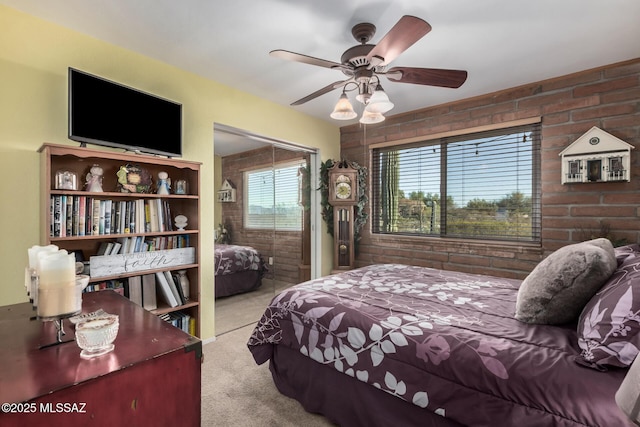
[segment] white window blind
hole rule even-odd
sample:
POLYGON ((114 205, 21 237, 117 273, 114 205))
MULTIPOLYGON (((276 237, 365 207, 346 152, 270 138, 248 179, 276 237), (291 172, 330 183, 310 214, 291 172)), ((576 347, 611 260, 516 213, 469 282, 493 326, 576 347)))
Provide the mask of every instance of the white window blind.
POLYGON ((245 188, 245 228, 300 231, 302 227, 302 208, 299 203, 300 181, 299 169, 306 164, 301 160, 270 168, 245 172, 244 182, 245 188))

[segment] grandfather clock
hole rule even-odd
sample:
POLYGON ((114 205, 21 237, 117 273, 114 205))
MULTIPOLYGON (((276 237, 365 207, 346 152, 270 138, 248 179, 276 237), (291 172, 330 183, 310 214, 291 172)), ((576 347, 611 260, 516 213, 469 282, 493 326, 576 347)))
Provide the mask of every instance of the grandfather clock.
POLYGON ((354 235, 355 206, 358 201, 358 171, 352 167, 346 160, 337 163, 328 171, 329 183, 329 203, 333 206, 334 229, 334 256, 333 271, 337 272, 355 268, 354 235))

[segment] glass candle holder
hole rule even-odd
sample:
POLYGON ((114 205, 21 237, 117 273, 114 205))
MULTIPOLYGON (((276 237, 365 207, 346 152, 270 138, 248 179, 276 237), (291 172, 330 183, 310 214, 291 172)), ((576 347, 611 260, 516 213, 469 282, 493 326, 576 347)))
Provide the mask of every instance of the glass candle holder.
POLYGON ((76 341, 78 345, 82 350, 80 356, 85 359, 90 359, 108 353, 116 347, 113 343, 117 335, 119 327, 119 319, 117 315, 107 314, 91 318, 76 324, 76 341))

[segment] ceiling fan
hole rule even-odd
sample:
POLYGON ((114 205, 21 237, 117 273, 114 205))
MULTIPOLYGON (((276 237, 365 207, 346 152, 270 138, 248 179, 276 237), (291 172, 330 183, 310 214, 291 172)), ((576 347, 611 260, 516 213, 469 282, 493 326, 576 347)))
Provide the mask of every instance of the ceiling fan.
POLYGON ((271 56, 279 58, 342 71, 348 78, 334 82, 292 103, 292 106, 303 104, 335 89, 343 87, 343 93, 331 116, 336 119, 351 119, 357 116, 350 104, 346 95, 346 91, 358 89, 356 99, 366 105, 364 114, 360 121, 364 123, 376 123, 384 120, 383 113, 394 107, 380 85, 380 76, 385 76, 389 81, 394 82, 453 88, 459 88, 467 79, 467 71, 458 70, 406 67, 394 67, 387 69, 388 64, 430 31, 431 27, 425 20, 405 14, 376 45, 368 43, 376 32, 376 26, 370 23, 356 24, 352 29, 352 35, 360 44, 347 49, 342 55, 340 63, 279 49, 270 52, 271 56))

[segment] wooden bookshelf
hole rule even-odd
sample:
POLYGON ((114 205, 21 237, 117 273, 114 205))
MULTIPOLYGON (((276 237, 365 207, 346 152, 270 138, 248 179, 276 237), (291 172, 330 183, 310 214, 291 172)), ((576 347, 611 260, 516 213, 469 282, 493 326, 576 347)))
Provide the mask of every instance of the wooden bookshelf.
POLYGON ((112 275, 91 279, 92 283, 115 279, 120 279, 167 270, 186 270, 189 283, 190 300, 176 307, 169 307, 162 298, 161 292, 157 292, 158 309, 151 311, 156 315, 180 311, 195 319, 194 335, 200 336, 200 234, 199 230, 200 216, 200 162, 132 153, 127 153, 45 143, 39 150, 41 154, 41 208, 43 212, 41 222, 41 241, 43 245, 54 244, 71 252, 75 252, 86 261, 97 255, 101 244, 105 242, 115 242, 119 239, 140 236, 144 239, 170 239, 179 236, 188 236, 189 246, 195 248, 195 261, 184 265, 133 272, 117 271, 112 275), (85 200, 135 203, 136 200, 143 204, 158 200, 170 208, 169 223, 160 231, 150 231, 149 227, 133 230, 117 230, 115 226, 108 232, 100 230, 98 235, 85 228, 83 233, 72 226, 70 233, 54 232, 54 201, 61 197, 85 200), (128 193, 119 191, 117 171, 124 165, 132 165, 142 168, 152 176, 153 185, 150 193, 128 193), (159 172, 167 172, 173 184, 179 180, 187 182, 187 194, 174 194, 173 187, 170 194, 155 194, 155 186, 159 172), (86 176, 93 165, 98 165, 103 169, 102 192, 90 192, 85 189, 86 176), (76 176, 76 189, 56 189, 56 173, 60 171, 68 171, 76 176), (179 214, 187 217, 188 224, 184 231, 178 231, 174 224, 174 217, 179 214))

